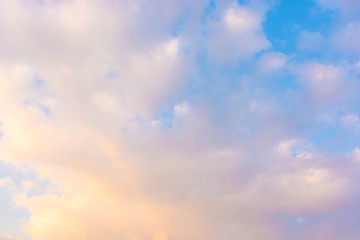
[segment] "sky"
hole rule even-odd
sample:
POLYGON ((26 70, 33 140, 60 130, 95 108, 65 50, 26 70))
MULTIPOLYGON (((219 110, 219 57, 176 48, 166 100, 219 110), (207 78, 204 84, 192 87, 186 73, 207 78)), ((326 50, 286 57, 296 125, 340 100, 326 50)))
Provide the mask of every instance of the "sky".
POLYGON ((360 0, 123 0, 0 0, 0 240, 243 240, 360 240, 360 84, 360 0))

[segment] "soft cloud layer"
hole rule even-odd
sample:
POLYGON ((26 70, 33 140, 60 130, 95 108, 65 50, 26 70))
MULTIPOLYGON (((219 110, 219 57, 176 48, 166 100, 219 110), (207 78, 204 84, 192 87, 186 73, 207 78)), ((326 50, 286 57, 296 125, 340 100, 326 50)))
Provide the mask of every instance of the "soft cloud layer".
MULTIPOLYGON (((194 239, 220 240, 225 239, 357 239, 359 226, 352 212, 358 212, 356 201, 358 193, 353 184, 358 181, 359 157, 358 141, 359 115, 355 102, 358 83, 357 60, 333 61, 319 57, 305 60, 294 53, 284 53, 272 46, 264 27, 271 5, 265 1, 232 2, 182 1, 147 1, 107 0, 44 1, 2 0, 0 7, 0 160, 17 171, 1 171, 0 188, 5 189, 13 207, 29 212, 18 220, 18 233, 8 231, 0 236, 0 240, 23 239, 39 240, 46 239, 64 240, 77 239, 171 240, 194 239), (330 150, 326 147, 328 142, 337 144, 339 148, 330 150), (342 144, 341 137, 351 139, 342 144)), ((323 51, 324 33, 303 29, 294 49, 323 51)), ((336 47, 331 54, 348 58, 347 46, 356 41, 356 36, 335 28, 330 40, 336 47)), ((320 1, 321 6, 338 9, 338 5, 320 1)))

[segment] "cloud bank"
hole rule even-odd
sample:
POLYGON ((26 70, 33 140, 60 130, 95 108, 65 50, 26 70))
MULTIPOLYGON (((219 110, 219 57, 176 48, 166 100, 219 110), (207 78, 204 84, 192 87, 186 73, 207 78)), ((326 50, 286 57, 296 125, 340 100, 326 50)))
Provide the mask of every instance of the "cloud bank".
POLYGON ((277 49, 266 28, 267 15, 279 5, 265 1, 181 1, 79 0, 0 0, 0 158, 4 165, 13 166, 0 181, 0 188, 6 191, 14 208, 24 209, 28 213, 18 218, 16 233, 1 229, 0 239, 62 240, 79 239, 169 240, 274 239, 357 239, 360 235, 356 216, 360 209, 356 201, 359 193, 355 187, 359 176, 359 122, 357 100, 359 71, 357 39, 358 25, 353 17, 347 17, 347 2, 320 1, 313 6, 323 15, 330 9, 340 15, 332 21, 334 25, 344 24, 345 28, 333 28, 330 33, 305 29, 299 31, 293 53, 277 49), (319 52, 315 57, 307 55, 309 51, 319 52), (330 50, 328 56, 321 53, 330 50))

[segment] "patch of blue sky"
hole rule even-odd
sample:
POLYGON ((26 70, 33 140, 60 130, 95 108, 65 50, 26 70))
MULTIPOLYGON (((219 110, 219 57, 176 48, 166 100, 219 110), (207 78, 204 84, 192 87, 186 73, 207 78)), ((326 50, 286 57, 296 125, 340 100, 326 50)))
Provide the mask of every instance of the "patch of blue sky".
POLYGON ((214 17, 213 13, 217 6, 216 0, 209 0, 207 5, 206 6, 204 10, 203 15, 201 19, 202 24, 205 25, 206 25, 208 21, 214 19, 214 17))
POLYGON ((170 32, 171 36, 175 37, 179 37, 179 36, 184 29, 185 29, 187 16, 185 15, 186 16, 182 16, 175 21, 175 22, 171 27, 170 32))
POLYGON ((303 217, 298 217, 300 216, 296 217, 295 218, 295 222, 299 224, 304 224, 305 222, 305 218, 303 217))
POLYGON ((48 179, 40 179, 42 180, 36 179, 32 179, 35 181, 36 187, 27 191, 27 195, 30 196, 40 196, 47 192, 50 192, 54 194, 58 194, 56 190, 57 186, 52 182, 48 179))
POLYGON ((173 129, 174 125, 174 116, 172 112, 173 111, 165 111, 163 112, 157 116, 155 118, 153 124, 154 122, 156 126, 153 127, 157 128, 159 130, 160 130, 164 131, 173 129))
POLYGON ((165 105, 161 108, 160 108, 158 112, 154 114, 153 121, 153 122, 157 126, 153 126, 156 128, 163 131, 170 130, 174 128, 175 120, 174 106, 179 103, 184 102, 184 97, 188 97, 186 99, 187 102, 195 97, 194 91, 193 93, 189 95, 184 95, 186 94, 190 94, 186 92, 186 87, 183 92, 184 93, 180 93, 167 101, 166 105, 165 105))
POLYGON ((347 107, 349 108, 346 109, 347 113, 350 113, 355 115, 359 117, 360 115, 360 101, 359 96, 355 96, 351 99, 351 103, 347 104, 347 107))
POLYGON ((15 184, 16 188, 21 189, 23 188, 22 183, 24 180, 29 180, 37 184, 37 189, 28 192, 29 195, 40 195, 44 193, 44 192, 51 191, 57 187, 48 179, 39 179, 35 171, 24 165, 13 165, 3 162, 5 161, 0 160, 0 178, 10 178, 14 184, 15 184))
POLYGON ((202 83, 204 82, 200 79, 195 77, 191 77, 193 78, 189 78, 183 91, 179 92, 183 95, 183 97, 189 100, 196 99, 199 97, 204 95, 205 94, 205 90, 202 83))
POLYGON ((41 78, 37 76, 36 76, 32 79, 31 84, 31 86, 36 89, 44 87, 45 83, 46 83, 45 80, 44 80, 41 78))
POLYGON ((249 3, 249 0, 237 0, 237 3, 240 5, 245 5, 249 3))
MULTIPOLYGON (((27 239, 21 236, 18 226, 20 226, 22 221, 30 216, 26 209, 17 207, 13 204, 11 197, 12 193, 12 186, 0 187, 0 232, 9 234, 15 237, 19 237, 22 239, 27 239)), ((19 190, 23 188, 22 183, 25 179, 26 180, 34 181, 38 187, 39 186, 38 190, 33 190, 28 192, 28 196, 40 195, 47 191, 53 185, 47 180, 38 180, 36 173, 25 166, 21 166, 8 164, 0 160, 0 178, 7 178, 11 180, 14 185, 13 187, 19 190)))
POLYGON ((134 129, 143 129, 147 124, 146 120, 140 115, 135 115, 131 117, 124 126, 119 129, 121 133, 132 134, 134 129))
POLYGON ((242 61, 240 60, 233 64, 223 63, 221 64, 210 61, 208 54, 205 49, 196 55, 196 61, 199 72, 199 77, 202 79, 203 87, 205 91, 213 89, 219 90, 219 84, 221 84, 223 88, 227 86, 232 88, 239 84, 242 77, 250 73, 251 71, 251 64, 247 61, 242 61))
MULTIPOLYGON (((200 75, 206 76, 210 76, 211 74, 211 68, 209 60, 208 54, 205 48, 203 48, 197 52, 195 56, 195 62, 200 75)), ((199 45, 203 45, 202 44, 200 39, 199 45)))
POLYGON ((17 165, 17 167, 13 165, 5 163, 4 161, 0 160, 0 178, 3 178, 10 177, 10 178, 18 188, 21 188, 21 181, 25 179, 34 179, 36 175, 35 174, 35 173, 27 169, 23 166, 19 168, 23 170, 18 170, 17 165))
POLYGON ((357 51, 348 50, 340 49, 329 49, 329 54, 326 55, 327 59, 326 60, 330 63, 339 64, 343 64, 345 63, 350 64, 354 64, 358 62, 359 60, 359 55, 357 51))
POLYGON ((297 144, 293 144, 295 145, 291 146, 289 151, 291 156, 294 157, 295 157, 305 152, 309 152, 309 147, 305 146, 300 146, 297 144))
POLYGON ((341 126, 337 125, 331 127, 324 124, 319 124, 312 129, 314 129, 313 134, 309 135, 308 140, 316 144, 317 148, 318 148, 325 152, 332 153, 351 152, 355 148, 360 146, 360 133, 352 130, 354 129, 345 129, 341 126))
POLYGON ((281 0, 276 7, 269 11, 266 17, 266 21, 264 23, 264 29, 268 39, 270 40, 275 50, 290 54, 291 53, 296 52, 298 38, 301 31, 307 31, 312 32, 316 31, 325 35, 329 34, 331 23, 334 17, 333 13, 328 11, 321 11, 313 0, 301 0, 297 1, 281 0))
MULTIPOLYGON (((212 91, 211 90, 219 80, 219 73, 214 69, 212 64, 209 60, 208 54, 205 49, 201 49, 200 51, 196 53, 195 58, 195 62, 198 69, 192 75, 188 77, 186 84, 180 92, 180 96, 181 95, 187 99, 190 100, 195 98, 204 97, 211 95, 212 91)), ((229 73, 226 74, 229 75, 229 73)))
MULTIPOLYGON (((8 164, 3 161, 0 158, 0 178, 3 178, 11 176, 11 178, 15 184, 19 187, 21 186, 21 180, 25 177, 31 178, 34 177, 34 173, 30 171, 22 171, 20 172, 14 165, 8 164)), ((25 168, 20 168, 23 169, 25 168)))
POLYGON ((41 112, 48 117, 52 115, 51 114, 52 112, 50 107, 40 103, 32 101, 32 100, 27 98, 23 100, 22 103, 25 107, 33 107, 40 111, 41 112))
POLYGON ((14 237, 18 237, 22 239, 26 239, 21 236, 20 231, 18 226, 20 226, 22 221, 29 216, 29 213, 23 208, 19 208, 15 207, 13 203, 12 204, 11 194, 8 189, 5 188, 0 186, 0 233, 5 233, 10 235, 14 237))
POLYGON ((106 72, 104 76, 105 79, 111 81, 119 79, 119 73, 115 70, 110 70, 106 72))
POLYGON ((37 104, 37 108, 45 115, 49 117, 51 114, 51 108, 42 104, 37 104))
POLYGON ((279 71, 271 74, 258 75, 260 76, 256 79, 253 80, 256 81, 260 82, 262 87, 268 91, 274 93, 274 94, 279 93, 284 93, 290 89, 295 90, 300 90, 301 88, 297 80, 296 76, 294 76, 291 72, 284 68, 279 71))

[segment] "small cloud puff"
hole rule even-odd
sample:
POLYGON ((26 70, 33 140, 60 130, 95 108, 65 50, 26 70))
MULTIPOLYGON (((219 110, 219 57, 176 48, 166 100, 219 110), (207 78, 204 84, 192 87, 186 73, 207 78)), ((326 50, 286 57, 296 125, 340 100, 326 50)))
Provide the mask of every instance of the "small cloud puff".
POLYGON ((190 107, 188 103, 187 102, 183 102, 183 103, 175 105, 173 109, 173 112, 175 116, 186 116, 190 111, 190 107))

